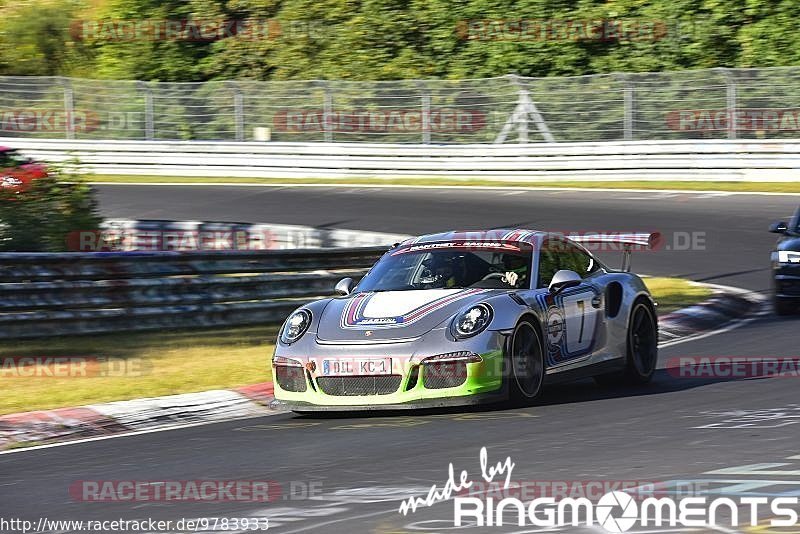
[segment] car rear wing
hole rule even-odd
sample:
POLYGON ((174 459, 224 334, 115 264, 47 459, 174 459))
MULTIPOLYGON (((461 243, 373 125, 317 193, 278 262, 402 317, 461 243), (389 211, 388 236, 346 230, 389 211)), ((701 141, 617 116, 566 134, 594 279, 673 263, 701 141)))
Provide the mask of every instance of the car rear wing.
POLYGON ((622 246, 623 256, 621 270, 625 272, 629 272, 631 267, 631 252, 634 247, 652 249, 658 244, 661 238, 661 234, 657 232, 651 233, 629 233, 607 234, 589 234, 577 236, 569 236, 569 240, 582 244, 617 244, 622 246))

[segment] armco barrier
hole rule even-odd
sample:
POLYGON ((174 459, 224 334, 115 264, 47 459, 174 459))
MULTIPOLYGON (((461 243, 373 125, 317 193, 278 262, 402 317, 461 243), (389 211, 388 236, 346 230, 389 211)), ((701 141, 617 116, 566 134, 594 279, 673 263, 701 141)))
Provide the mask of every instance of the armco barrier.
POLYGON ((512 179, 520 181, 552 180, 562 178, 608 180, 707 180, 800 181, 800 140, 701 140, 451 145, 412 145, 341 143, 293 143, 166 141, 106 141, 0 138, 0 145, 14 146, 30 157, 47 162, 64 162, 77 158, 83 170, 90 173, 114 175, 158 175, 169 181, 169 176, 306 178, 373 177, 397 178, 440 177, 479 177, 483 179, 512 179))
POLYGON ((406 239, 407 235, 317 227, 256 223, 238 223, 230 222, 109 219, 103 222, 102 232, 74 232, 68 240, 68 249, 74 251, 102 251, 167 250, 234 249, 254 250, 312 248, 344 248, 386 245, 406 239))
POLYGON ((63 253, 0 253, 0 336, 10 339, 126 331, 275 323, 282 321, 289 312, 306 300, 331 294, 336 281, 345 276, 359 278, 388 247, 243 251, 63 253))

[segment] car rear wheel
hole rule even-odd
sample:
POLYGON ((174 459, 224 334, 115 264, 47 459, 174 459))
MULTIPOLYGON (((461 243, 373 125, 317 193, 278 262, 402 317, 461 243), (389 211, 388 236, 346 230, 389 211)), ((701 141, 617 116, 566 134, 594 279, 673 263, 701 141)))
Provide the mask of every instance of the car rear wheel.
POLYGON ((651 308, 641 301, 636 304, 632 313, 628 336, 628 363, 626 371, 628 381, 634 383, 646 383, 651 380, 657 364, 658 354, 658 335, 657 320, 651 308))
POLYGON ((651 307, 643 300, 638 300, 634 305, 629 321, 627 341, 627 351, 625 367, 622 372, 599 375, 594 377, 596 382, 601 385, 634 384, 645 384, 651 380, 656 367, 658 356, 658 333, 656 317, 651 307))
POLYGON ((508 355, 510 371, 507 376, 510 400, 518 402, 533 402, 541 393, 545 371, 543 347, 539 332, 531 322, 523 320, 516 327, 509 344, 508 355))

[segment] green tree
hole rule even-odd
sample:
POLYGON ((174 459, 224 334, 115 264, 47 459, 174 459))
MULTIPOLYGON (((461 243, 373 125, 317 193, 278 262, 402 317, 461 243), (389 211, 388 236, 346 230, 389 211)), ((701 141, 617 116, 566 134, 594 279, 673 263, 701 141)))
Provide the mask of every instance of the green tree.
POLYGON ((101 219, 98 213, 97 203, 90 186, 64 167, 63 172, 51 173, 46 177, 34 180, 30 189, 18 192, 8 189, 0 190, 0 251, 51 252, 65 251, 67 247, 67 238, 73 231, 96 231, 99 227, 101 219))
POLYGON ((82 74, 87 73, 87 67, 91 62, 91 51, 81 43, 73 40, 70 35, 70 24, 80 7, 79 3, 68 0, 50 0, 41 2, 12 4, 0 8, 0 75, 43 76, 82 74))

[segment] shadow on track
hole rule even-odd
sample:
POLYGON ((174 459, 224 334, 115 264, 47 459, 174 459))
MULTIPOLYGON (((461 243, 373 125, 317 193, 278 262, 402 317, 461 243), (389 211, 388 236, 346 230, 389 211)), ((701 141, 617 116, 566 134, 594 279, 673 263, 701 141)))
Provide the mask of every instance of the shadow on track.
POLYGON ((528 408, 603 400, 608 399, 634 397, 673 393, 720 383, 747 380, 762 380, 770 377, 726 378, 691 378, 675 376, 679 373, 675 368, 657 370, 650 384, 637 386, 616 386, 612 387, 596 385, 593 380, 587 379, 545 387, 540 399, 531 404, 524 404, 505 402, 481 405, 434 408, 428 408, 413 410, 331 411, 296 414, 296 418, 307 419, 339 419, 391 417, 421 417, 434 415, 498 412, 511 411, 528 408))
MULTIPOLYGON (((669 366, 656 371, 650 384, 633 386, 599 386, 591 379, 585 379, 545 386, 541 397, 531 404, 524 405, 505 402, 479 405, 399 410, 338 411, 327 411, 295 414, 295 419, 337 419, 364 418, 421 417, 433 415, 494 413, 511 412, 522 409, 534 409, 538 407, 587 402, 618 398, 639 397, 674 393, 723 383, 750 380, 767 380, 778 378, 772 375, 752 375, 744 377, 704 376, 704 372, 698 371, 696 376, 682 376, 680 368, 669 366)), ((800 324, 800 314, 786 317, 768 316, 758 319, 745 327, 757 332, 761 327, 777 323, 785 323, 786 331, 794 331, 800 324)), ((800 354, 796 354, 798 377, 800 379, 800 354)))

